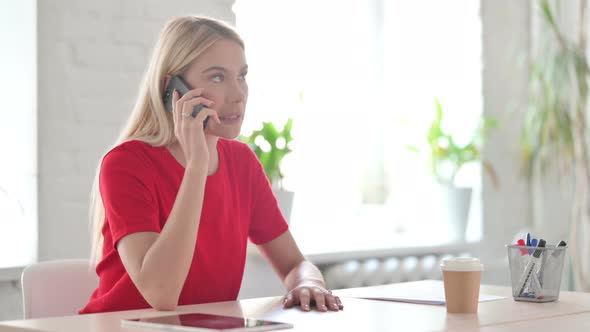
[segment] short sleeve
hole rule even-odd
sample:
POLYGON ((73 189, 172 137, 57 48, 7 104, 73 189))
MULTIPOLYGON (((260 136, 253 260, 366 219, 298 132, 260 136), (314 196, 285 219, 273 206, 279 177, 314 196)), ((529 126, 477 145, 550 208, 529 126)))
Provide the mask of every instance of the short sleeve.
POLYGON ((105 210, 105 216, 112 235, 112 242, 115 247, 118 241, 125 236, 137 232, 161 232, 154 190, 153 179, 149 166, 145 158, 141 158, 137 152, 119 146, 107 154, 102 161, 99 179, 99 187, 105 210))
POLYGON ((250 151, 249 157, 252 161, 251 175, 253 184, 252 189, 252 199, 253 205, 252 212, 252 216, 249 233, 249 237, 253 243, 258 245, 266 243, 274 239, 288 230, 288 225, 279 207, 278 203, 262 166, 254 153, 250 151))

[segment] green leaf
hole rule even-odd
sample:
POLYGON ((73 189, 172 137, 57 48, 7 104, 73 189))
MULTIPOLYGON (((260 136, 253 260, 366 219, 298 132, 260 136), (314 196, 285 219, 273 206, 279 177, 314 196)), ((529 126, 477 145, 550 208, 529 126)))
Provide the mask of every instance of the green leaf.
MULTIPOLYGON (((433 176, 443 183, 452 183, 455 176, 464 164, 480 160, 480 147, 484 142, 489 130, 497 126, 497 120, 490 118, 483 118, 474 135, 471 141, 463 146, 457 144, 452 134, 445 132, 442 127, 443 115, 443 108, 438 98, 435 98, 435 113, 426 134, 426 138, 430 151, 430 166, 433 176), (443 165, 450 166, 449 174, 443 174, 443 165)), ((421 150, 413 146, 405 146, 410 150, 418 152, 421 150)))
POLYGON ((288 119, 280 132, 272 122, 263 122, 262 127, 260 130, 253 131, 250 136, 240 136, 240 140, 248 144, 252 149, 261 163, 265 171, 267 177, 271 183, 278 179, 282 179, 283 175, 280 167, 282 159, 288 154, 292 152, 288 144, 294 139, 291 135, 291 131, 293 123, 293 119, 288 119), (261 146, 257 145, 256 141, 259 136, 270 146, 270 151, 263 151, 261 146), (280 149, 277 145, 277 141, 282 138, 285 142, 285 146, 280 149))
MULTIPOLYGON (((529 104, 525 111, 520 140, 523 171, 528 181, 532 179, 534 173, 539 170, 542 174, 558 160, 565 161, 569 166, 573 166, 576 161, 573 152, 573 148, 576 138, 574 134, 574 123, 585 123, 588 94, 588 85, 589 71, 586 55, 586 50, 582 48, 573 41, 567 39, 558 26, 550 1, 540 0, 539 5, 544 23, 552 35, 540 35, 543 49, 531 59, 531 66, 529 84, 529 104), (579 97, 576 105, 572 105, 572 92, 577 93, 579 97)), ((586 145, 585 138, 581 144, 586 145)))

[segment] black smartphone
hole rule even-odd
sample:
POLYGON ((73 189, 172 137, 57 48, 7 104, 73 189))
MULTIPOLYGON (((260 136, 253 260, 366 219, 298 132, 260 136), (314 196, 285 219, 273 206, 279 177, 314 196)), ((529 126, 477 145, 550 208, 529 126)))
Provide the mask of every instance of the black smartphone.
MULTIPOLYGON (((189 85, 179 76, 175 74, 170 80, 164 92, 163 102, 167 111, 172 112, 173 110, 173 92, 174 90, 178 91, 180 98, 191 89, 189 85)), ((206 106, 203 105, 196 105, 193 109, 191 116, 195 118, 200 111, 206 106)), ((203 123, 204 128, 206 128, 209 118, 208 116, 203 123)))

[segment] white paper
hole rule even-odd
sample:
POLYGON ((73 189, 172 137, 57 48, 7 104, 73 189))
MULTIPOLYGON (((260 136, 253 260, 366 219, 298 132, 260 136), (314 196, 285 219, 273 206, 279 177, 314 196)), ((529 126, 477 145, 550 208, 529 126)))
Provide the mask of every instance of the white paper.
MULTIPOLYGON (((389 285, 340 290, 336 292, 337 295, 344 296, 367 299, 421 304, 438 305, 445 305, 445 300, 444 289, 441 282, 434 282, 415 283, 389 285)), ((504 299, 506 297, 485 294, 480 293, 479 302, 490 301, 504 299)))

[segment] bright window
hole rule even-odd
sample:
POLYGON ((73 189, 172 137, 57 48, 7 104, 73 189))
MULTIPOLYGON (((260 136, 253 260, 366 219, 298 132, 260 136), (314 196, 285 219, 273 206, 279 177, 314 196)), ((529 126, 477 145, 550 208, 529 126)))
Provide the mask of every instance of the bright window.
MULTIPOLYGON (((425 138, 427 128, 434 113, 434 99, 439 98, 445 112, 445 126, 465 143, 472 134, 482 113, 481 25, 478 1, 442 2, 435 0, 404 1, 272 0, 238 0, 234 6, 237 27, 245 40, 250 72, 249 76, 250 94, 243 134, 248 134, 262 121, 274 121, 281 125, 287 117, 293 117, 293 152, 284 160, 285 188, 296 192, 290 226, 305 253, 347 250, 358 250, 446 243, 447 239, 439 237, 446 231, 439 219, 441 208, 432 193, 435 184, 428 170, 427 157, 407 150, 407 145, 420 145, 425 138)), ((481 176, 478 167, 466 168, 458 180, 474 187, 471 218, 468 234, 472 240, 481 234, 478 188, 481 176)))
POLYGON ((2 40, 2 52, 0 52, 0 96, 2 103, 0 110, 0 149, 1 153, 0 172, 0 262, 0 268, 23 266, 35 261, 37 256, 37 84, 36 76, 37 68, 36 44, 36 1, 27 0, 0 3, 0 40, 2 40))

